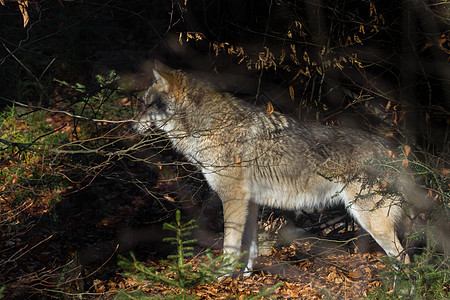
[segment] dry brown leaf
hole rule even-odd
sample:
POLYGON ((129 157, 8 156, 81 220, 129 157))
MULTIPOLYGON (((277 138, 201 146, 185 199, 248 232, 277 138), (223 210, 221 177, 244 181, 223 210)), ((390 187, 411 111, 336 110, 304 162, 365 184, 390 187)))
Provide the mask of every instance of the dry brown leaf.
POLYGON ((289 92, 291 100, 294 101, 295 97, 294 99, 294 88, 291 86, 289 86, 289 92))
POLYGON ((93 282, 95 291, 98 293, 101 293, 105 291, 106 289, 106 288, 102 282, 101 280, 97 279, 96 278, 93 282))
POLYGON ((335 272, 330 272, 327 277, 328 280, 330 281, 334 281, 338 278, 338 274, 335 272))
POLYGON ((409 163, 408 159, 404 158, 402 161, 402 165, 403 167, 407 167, 409 163))
POLYGON ((395 158, 395 154, 390 150, 387 150, 388 153, 391 158, 395 158))
POLYGON ((347 278, 355 280, 353 279, 357 279, 360 278, 359 274, 358 274, 354 271, 348 271, 346 275, 347 278))
POLYGON ((290 290, 292 289, 288 290, 289 296, 295 299, 295 298, 299 298, 299 292, 294 290, 290 290))
POLYGON ((269 115, 273 113, 274 111, 273 105, 270 103, 272 102, 268 102, 267 105, 267 112, 269 115))
POLYGON ((232 282, 232 278, 230 277, 227 277, 223 278, 220 282, 220 284, 228 284, 232 282))
POLYGON ((391 106, 391 102, 390 99, 386 105, 385 110, 387 112, 391 106))
POLYGON ((405 145, 404 149, 405 151, 405 155, 407 158, 411 150, 411 147, 409 145, 405 145))
POLYGON ((22 15, 23 21, 23 26, 24 28, 28 25, 29 21, 29 17, 27 9, 28 9, 28 1, 18 1, 18 3, 19 9, 22 15))

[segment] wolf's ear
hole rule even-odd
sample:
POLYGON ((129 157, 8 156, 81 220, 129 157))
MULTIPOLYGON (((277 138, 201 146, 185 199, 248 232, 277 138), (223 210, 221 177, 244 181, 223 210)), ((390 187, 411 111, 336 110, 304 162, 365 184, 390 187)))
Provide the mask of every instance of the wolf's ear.
POLYGON ((179 76, 176 71, 168 67, 156 60, 154 65, 153 72, 155 80, 155 85, 158 91, 164 92, 168 94, 173 94, 176 99, 179 91, 180 80, 179 76))
POLYGON ((154 69, 156 70, 163 71, 167 71, 171 69, 165 65, 158 60, 155 60, 154 63, 154 69))
POLYGON ((153 73, 155 78, 155 82, 158 88, 166 93, 168 93, 170 89, 169 77, 168 75, 161 72, 156 69, 153 69, 153 73))
POLYGON ((156 84, 158 89, 167 93, 171 90, 171 83, 173 83, 173 76, 170 72, 170 68, 166 66, 159 61, 155 59, 154 65, 153 72, 156 84))

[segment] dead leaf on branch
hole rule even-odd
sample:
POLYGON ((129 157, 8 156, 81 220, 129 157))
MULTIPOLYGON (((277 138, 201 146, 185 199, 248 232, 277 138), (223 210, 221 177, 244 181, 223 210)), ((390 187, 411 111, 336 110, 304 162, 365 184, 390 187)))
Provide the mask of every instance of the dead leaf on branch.
POLYGON ((404 149, 405 151, 405 155, 407 158, 411 150, 411 147, 409 145, 405 145, 404 149))
POLYGON ((29 21, 28 8, 29 4, 28 1, 18 1, 18 3, 19 9, 22 15, 23 21, 23 26, 24 28, 28 25, 29 21))
POLYGON ((292 101, 295 101, 294 94, 294 88, 291 86, 289 86, 289 93, 292 101))
POLYGON ((274 108, 272 104, 269 102, 267 104, 267 112, 269 115, 273 113, 274 112, 274 108))

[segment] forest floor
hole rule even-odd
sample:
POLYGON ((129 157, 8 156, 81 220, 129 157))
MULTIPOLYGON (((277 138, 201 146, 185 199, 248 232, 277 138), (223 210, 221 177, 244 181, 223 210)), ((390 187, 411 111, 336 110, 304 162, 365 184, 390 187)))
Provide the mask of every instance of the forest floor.
MULTIPOLYGON (((7 198, 0 199, 3 216, 16 215, 15 222, 2 222, 0 229, 0 284, 6 286, 4 293, 5 299, 36 299, 81 297, 85 299, 113 299, 119 289, 130 291, 139 287, 147 295, 164 296, 175 290, 160 283, 140 284, 135 279, 124 277, 122 268, 117 264, 118 254, 129 258, 129 252, 133 251, 137 258, 146 265, 161 271, 166 267, 161 261, 174 252, 174 247, 161 241, 168 233, 162 230, 162 223, 171 221, 175 205, 169 202, 177 195, 168 193, 173 185, 156 181, 152 191, 165 196, 166 200, 139 196, 128 183, 120 183, 106 176, 99 178, 82 187, 75 185, 58 192, 61 200, 55 204, 50 203, 55 194, 36 195, 33 199, 16 206, 7 198)), ((322 299, 331 297, 338 299, 354 299, 363 297, 380 283, 379 273, 385 266, 382 262, 383 252, 369 236, 353 224, 345 224, 348 219, 337 218, 337 222, 331 222, 339 213, 303 215, 307 219, 315 216, 313 223, 319 221, 323 229, 315 233, 300 229, 291 222, 287 222, 282 213, 265 210, 260 219, 260 239, 279 240, 261 248, 264 253, 259 256, 254 274, 248 276, 226 277, 219 281, 200 285, 188 291, 204 299, 244 299, 280 282, 282 286, 275 289, 271 297, 278 299, 322 299), (334 224, 323 228, 327 222, 334 224)), ((214 254, 219 254, 221 246, 221 226, 220 205, 211 205, 205 209, 195 203, 189 208, 184 209, 185 219, 197 216, 199 228, 193 230, 193 238, 198 240, 191 263, 195 266, 204 258, 206 247, 212 248, 214 254)))

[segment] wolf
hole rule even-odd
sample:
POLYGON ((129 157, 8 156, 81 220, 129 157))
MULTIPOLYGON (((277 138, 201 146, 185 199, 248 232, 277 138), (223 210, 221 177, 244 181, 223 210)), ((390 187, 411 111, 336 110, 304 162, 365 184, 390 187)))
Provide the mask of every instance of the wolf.
MULTIPOLYGON (((246 250, 244 274, 251 271, 255 260, 258 255, 257 232, 258 204, 289 210, 311 209, 343 203, 352 217, 369 233, 388 255, 399 258, 404 252, 396 233, 396 223, 402 215, 400 204, 402 197, 396 192, 388 193, 389 186, 395 186, 393 175, 378 167, 391 158, 383 140, 362 131, 302 122, 278 112, 253 105, 219 90, 204 80, 197 79, 180 70, 172 69, 158 62, 153 69, 154 82, 142 95, 143 106, 135 121, 135 129, 142 134, 155 127, 165 132, 174 149, 200 169, 211 189, 217 193, 223 203, 224 229, 224 252, 238 258, 246 250)), ((406 255, 405 262, 410 261, 406 255)))

